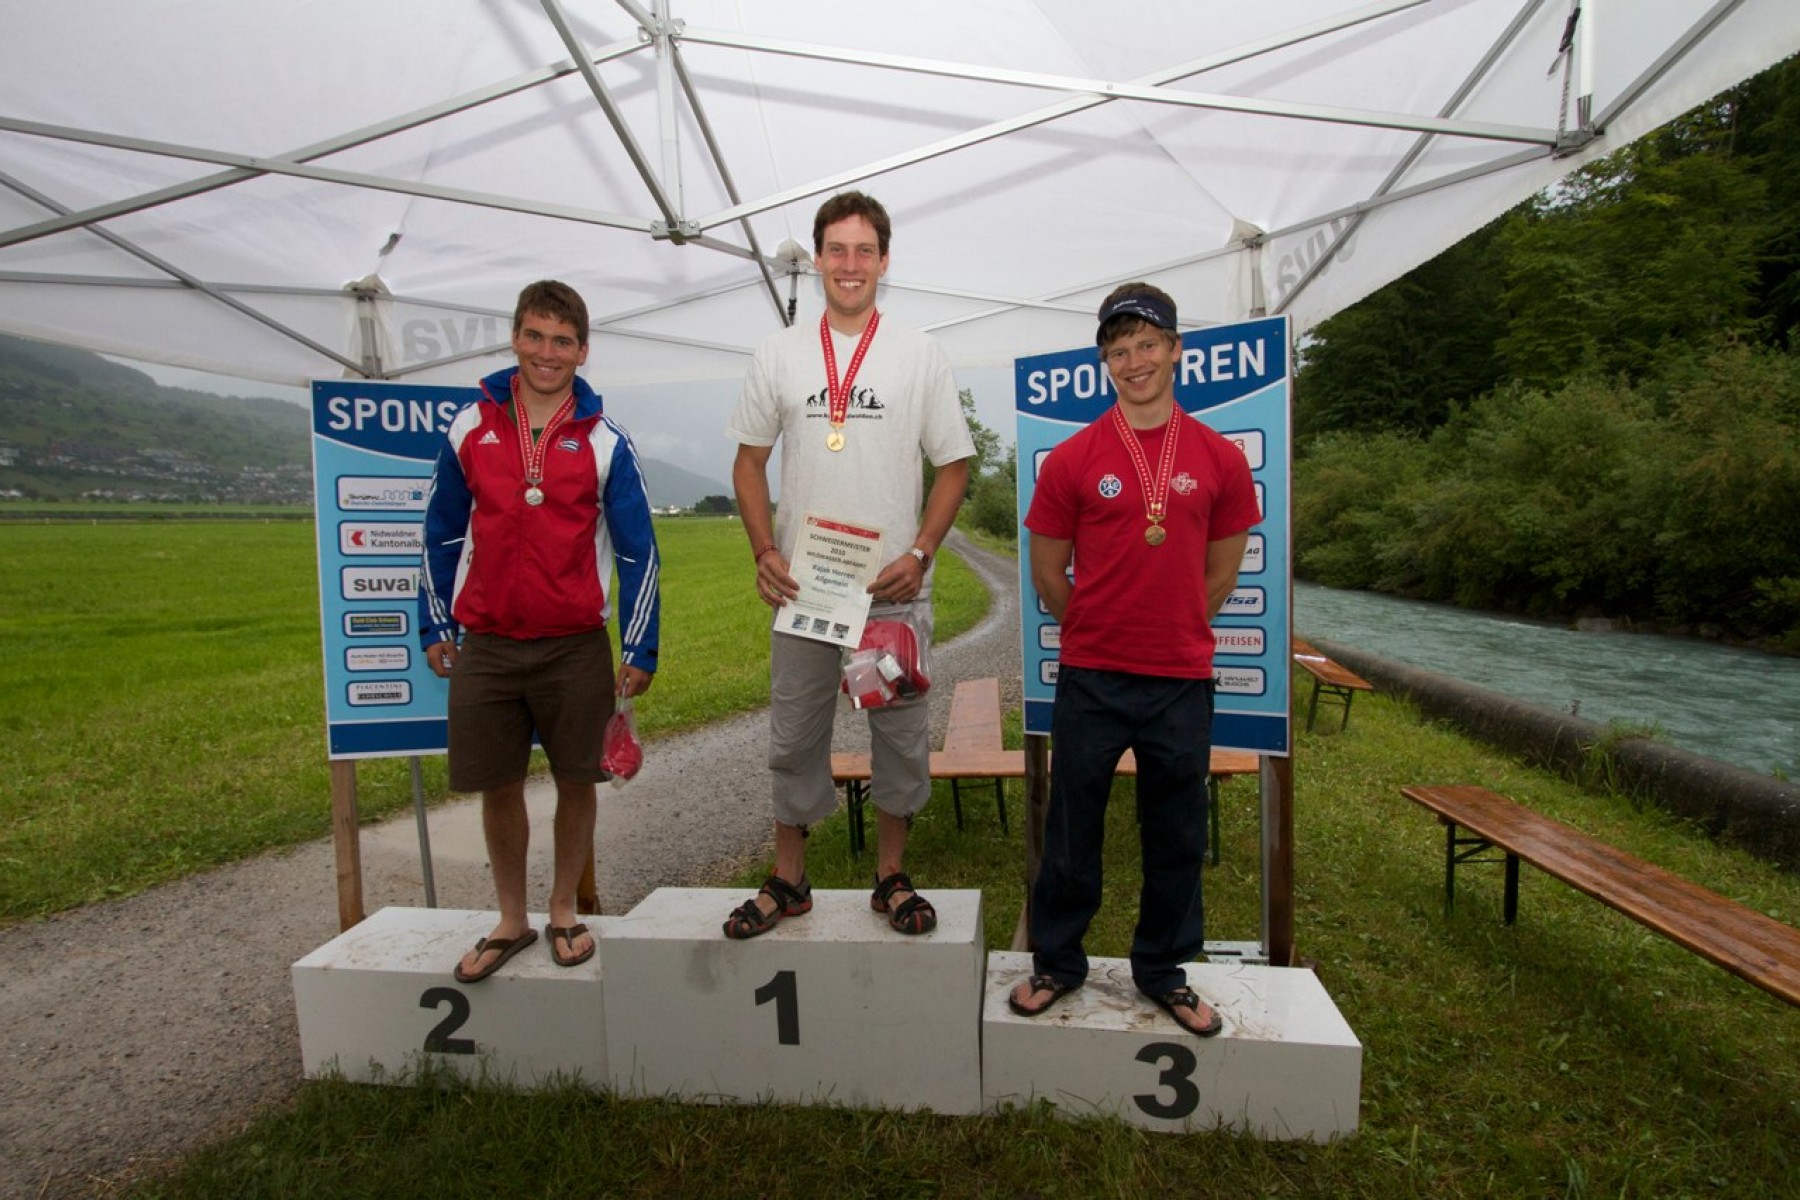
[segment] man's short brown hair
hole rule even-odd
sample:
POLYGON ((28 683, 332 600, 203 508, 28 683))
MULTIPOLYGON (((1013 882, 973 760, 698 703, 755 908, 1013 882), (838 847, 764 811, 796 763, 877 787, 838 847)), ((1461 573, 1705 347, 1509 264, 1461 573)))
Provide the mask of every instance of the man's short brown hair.
POLYGON ((513 318, 512 333, 517 335, 527 314, 542 316, 569 323, 578 331, 579 344, 584 347, 588 344, 589 322, 587 307, 581 297, 570 285, 554 280, 541 280, 526 286, 520 293, 513 318))
POLYGON ((1096 336, 1097 344, 1103 348, 1112 342, 1136 333, 1146 326, 1156 328, 1174 343, 1179 344, 1181 335, 1175 325, 1177 309, 1174 299, 1161 289, 1147 282, 1135 281, 1120 285, 1106 297, 1099 309, 1100 321, 1096 336), (1167 322, 1148 319, 1139 313, 1156 313, 1166 317, 1167 322), (1135 300, 1147 302, 1139 305, 1129 304, 1135 300), (1127 311, 1112 311, 1120 305, 1127 311))
POLYGON ((822 204, 815 216, 813 234, 815 254, 823 254, 823 234, 827 227, 847 218, 861 216, 870 223, 877 235, 879 254, 885 258, 888 254, 891 235, 891 221, 884 207, 875 199, 858 190, 836 194, 822 204))

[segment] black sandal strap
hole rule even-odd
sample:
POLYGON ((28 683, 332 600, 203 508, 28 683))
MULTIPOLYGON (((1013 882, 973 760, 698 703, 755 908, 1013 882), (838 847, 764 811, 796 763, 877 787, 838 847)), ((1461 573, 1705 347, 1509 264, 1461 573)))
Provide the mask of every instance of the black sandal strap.
POLYGON ((771 874, 759 890, 759 894, 766 894, 776 901, 779 911, 784 914, 792 907, 805 904, 810 898, 811 888, 804 875, 798 888, 775 874, 771 874))
POLYGON ((917 892, 906 872, 896 872, 883 879, 877 879, 874 890, 874 897, 885 906, 896 891, 907 891, 917 897, 917 892))

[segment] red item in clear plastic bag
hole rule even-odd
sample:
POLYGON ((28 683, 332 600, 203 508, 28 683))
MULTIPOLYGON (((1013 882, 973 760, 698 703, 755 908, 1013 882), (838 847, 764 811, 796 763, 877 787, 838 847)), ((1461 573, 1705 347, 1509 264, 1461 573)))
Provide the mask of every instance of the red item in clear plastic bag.
POLYGON ((841 690, 851 696, 853 706, 859 708, 881 707, 898 699, 911 699, 928 691, 931 687, 918 633, 907 620, 870 620, 866 625, 857 649, 846 660, 841 690))
POLYGON ((643 751, 635 730, 635 718, 628 703, 619 706, 607 724, 603 737, 603 752, 601 767, 614 777, 614 781, 629 780, 637 774, 643 764, 643 751))

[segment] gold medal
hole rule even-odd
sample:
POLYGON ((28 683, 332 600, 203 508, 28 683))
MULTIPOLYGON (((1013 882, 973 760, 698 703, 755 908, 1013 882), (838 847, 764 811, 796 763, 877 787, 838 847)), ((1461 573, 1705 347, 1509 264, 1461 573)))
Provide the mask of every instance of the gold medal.
POLYGON ((1139 480, 1145 506, 1145 515, 1148 525, 1144 532, 1144 539, 1151 548, 1164 544, 1168 532, 1161 523, 1167 518, 1170 483, 1184 414, 1178 406, 1173 408, 1165 432, 1157 466, 1153 474, 1138 438, 1118 406, 1111 410, 1115 428, 1127 451, 1139 480))
POLYGON ((845 376, 840 382, 830 326, 827 317, 821 316, 820 335, 827 379, 828 419, 830 430, 826 439, 827 450, 837 453, 843 449, 846 441, 843 429, 847 416, 852 384, 879 325, 880 315, 878 311, 872 313, 859 339, 845 376))

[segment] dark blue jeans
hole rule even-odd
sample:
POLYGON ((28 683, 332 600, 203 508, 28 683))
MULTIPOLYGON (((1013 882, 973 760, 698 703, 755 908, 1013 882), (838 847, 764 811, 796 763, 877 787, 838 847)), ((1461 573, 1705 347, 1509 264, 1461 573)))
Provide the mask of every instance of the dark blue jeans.
POLYGON ((1070 986, 1084 981, 1090 964, 1081 943, 1102 899, 1102 848, 1106 810, 1116 766, 1127 747, 1136 755, 1139 826, 1143 865, 1138 920, 1130 956, 1133 980, 1144 993, 1159 994, 1185 984, 1183 965, 1203 952, 1204 932, 1201 870, 1207 847, 1206 775, 1209 768, 1213 696, 1212 680, 1172 679, 1064 666, 1059 673, 1052 723, 1053 766, 1043 856, 1033 893, 1030 929, 1035 948, 1034 969, 1070 986))

